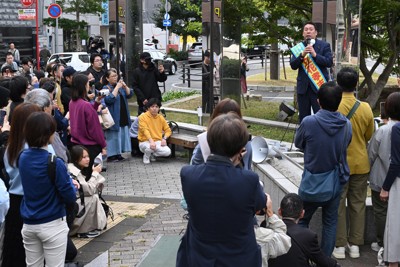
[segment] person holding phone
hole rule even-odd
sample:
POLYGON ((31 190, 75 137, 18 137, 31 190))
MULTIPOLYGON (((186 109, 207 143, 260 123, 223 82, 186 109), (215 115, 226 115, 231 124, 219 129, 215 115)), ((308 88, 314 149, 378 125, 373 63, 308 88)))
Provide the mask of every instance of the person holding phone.
POLYGON ((157 67, 152 61, 151 55, 147 52, 143 52, 140 56, 140 65, 134 70, 133 75, 133 89, 137 97, 138 109, 138 115, 144 112, 144 108, 150 98, 157 98, 161 103, 162 99, 161 92, 158 85, 158 82, 164 82, 167 80, 167 76, 164 70, 164 66, 161 64, 157 67))
POLYGON ((258 175, 251 171, 236 167, 240 162, 240 155, 248 141, 249 135, 245 124, 238 114, 232 112, 217 116, 211 123, 208 129, 207 140, 211 153, 207 160, 207 164, 184 166, 181 170, 180 174, 183 193, 188 205, 189 219, 186 231, 181 241, 177 254, 176 266, 243 266, 262 267, 261 250, 256 241, 254 226, 254 218, 255 212, 267 207, 267 198, 259 181, 258 175))
POLYGON ((104 99, 104 102, 108 109, 115 123, 114 125, 105 131, 105 134, 107 142, 107 151, 108 161, 122 161, 126 159, 120 155, 124 152, 131 152, 131 145, 129 133, 129 129, 131 122, 129 108, 127 100, 133 96, 133 89, 129 88, 122 79, 118 80, 118 74, 116 69, 110 68, 102 78, 103 90, 106 90, 107 94, 104 99))
POLYGON ((92 168, 93 171, 89 180, 88 181, 81 171, 84 168, 89 166, 90 157, 87 149, 83 146, 77 145, 70 150, 71 159, 71 163, 68 164, 68 170, 75 180, 79 182, 83 190, 84 200, 82 203, 81 199, 76 199, 79 206, 79 212, 72 225, 70 231, 71 236, 77 235, 78 237, 85 238, 92 238, 100 235, 101 231, 104 230, 107 224, 107 217, 101 204, 98 193, 103 186, 105 179, 101 174, 102 168, 102 164, 94 164, 92 168))

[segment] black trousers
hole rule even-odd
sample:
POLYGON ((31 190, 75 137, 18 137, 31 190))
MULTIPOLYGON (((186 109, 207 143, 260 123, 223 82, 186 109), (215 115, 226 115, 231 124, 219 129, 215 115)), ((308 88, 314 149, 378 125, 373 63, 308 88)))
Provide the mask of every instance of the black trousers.
POLYGON ((309 115, 311 115, 311 108, 313 109, 314 115, 320 108, 320 107, 317 100, 317 96, 316 92, 314 92, 312 88, 308 88, 305 94, 297 94, 298 107, 299 111, 299 122, 300 124, 303 119, 303 118, 309 115))
POLYGON ((10 207, 6 216, 5 221, 5 226, 3 250, 3 258, 2 267, 22 267, 26 266, 25 257, 25 250, 23 244, 23 240, 21 232, 23 225, 23 221, 20 212, 20 208, 23 197, 24 196, 16 195, 10 193, 10 207))

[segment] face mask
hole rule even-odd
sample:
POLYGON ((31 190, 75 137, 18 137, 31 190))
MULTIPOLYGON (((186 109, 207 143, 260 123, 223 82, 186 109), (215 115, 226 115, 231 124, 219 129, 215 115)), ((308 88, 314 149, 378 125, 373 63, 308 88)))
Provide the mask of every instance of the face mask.
POLYGON ((151 58, 146 58, 145 61, 146 64, 149 65, 151 64, 151 58))

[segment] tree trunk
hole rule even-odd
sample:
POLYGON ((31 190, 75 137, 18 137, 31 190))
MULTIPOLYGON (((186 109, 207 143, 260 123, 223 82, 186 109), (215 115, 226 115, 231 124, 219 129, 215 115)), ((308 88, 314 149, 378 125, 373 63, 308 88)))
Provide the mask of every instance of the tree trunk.
POLYGON ((279 80, 280 68, 279 55, 278 42, 277 44, 276 42, 271 44, 270 57, 270 79, 273 80, 279 80))
MULTIPOLYGON (((387 82, 391 73, 392 73, 393 67, 396 61, 397 56, 394 52, 389 58, 389 59, 382 73, 380 74, 376 83, 371 82, 373 83, 367 81, 367 84, 370 89, 370 93, 366 99, 366 100, 370 105, 372 109, 374 109, 387 82)), ((365 70, 364 67, 362 69, 362 64, 360 64, 360 68, 365 76, 368 73, 364 73, 365 70)), ((365 64, 365 58, 363 58, 364 62, 364 66, 365 64)))
POLYGON ((183 45, 182 50, 184 53, 187 49, 187 34, 183 34, 182 37, 183 41, 183 45))

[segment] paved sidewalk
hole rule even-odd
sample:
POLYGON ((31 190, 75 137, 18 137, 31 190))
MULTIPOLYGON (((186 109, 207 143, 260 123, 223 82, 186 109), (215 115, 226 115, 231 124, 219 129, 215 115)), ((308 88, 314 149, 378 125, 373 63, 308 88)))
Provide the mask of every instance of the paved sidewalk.
MULTIPOLYGON (((187 158, 172 158, 160 159, 148 165, 144 165, 141 158, 133 158, 126 153, 127 161, 121 162, 107 163, 106 182, 103 194, 108 202, 153 203, 159 205, 154 209, 149 211, 147 215, 135 217, 126 216, 124 220, 98 237, 94 238, 86 245, 79 249, 79 253, 76 260, 90 267, 104 267, 109 266, 114 267, 125 267, 136 266, 147 254, 161 235, 183 235, 187 222, 183 217, 185 211, 180 207, 181 189, 179 171, 187 162, 187 158)), ((368 245, 361 248, 361 258, 354 260, 347 259, 338 262, 345 267, 376 266, 376 253, 371 251, 368 245)))

